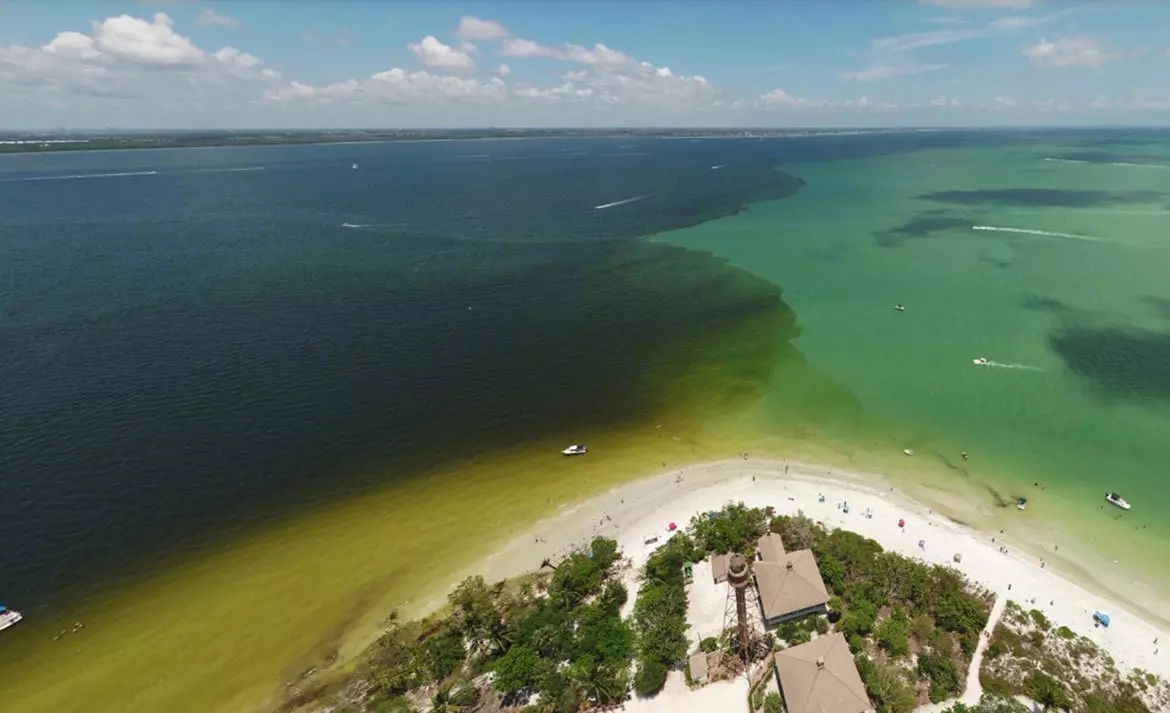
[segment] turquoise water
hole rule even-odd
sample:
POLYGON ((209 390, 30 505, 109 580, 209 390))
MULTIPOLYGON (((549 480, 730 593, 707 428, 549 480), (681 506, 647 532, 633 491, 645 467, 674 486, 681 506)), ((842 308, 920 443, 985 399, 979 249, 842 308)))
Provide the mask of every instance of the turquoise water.
MULTIPOLYGON (((1165 271, 1170 261, 1170 156, 1164 143, 1130 147, 1124 157, 1157 165, 1118 165, 1116 153, 1052 141, 1011 147, 935 149, 879 157, 782 165, 808 184, 792 199, 755 206, 735 217, 660 236, 661 241, 712 253, 782 286, 803 330, 795 346, 822 377, 855 400, 851 419, 819 420, 823 433, 891 453, 907 447, 916 451, 915 466, 930 465, 942 481, 970 486, 989 503, 1005 504, 1025 495, 1056 541, 1088 541, 1095 554, 1156 566, 1161 577, 1170 558, 1170 492, 1166 466, 1170 457, 1170 290, 1165 271), (1105 490, 1118 490, 1136 506, 1128 516, 1102 506, 1105 490), (1074 152, 1078 162, 1045 160, 1074 152), (973 366, 976 357, 988 358, 994 366, 973 366)), ((790 402, 784 369, 778 370, 763 408, 764 419, 782 416, 790 402)))

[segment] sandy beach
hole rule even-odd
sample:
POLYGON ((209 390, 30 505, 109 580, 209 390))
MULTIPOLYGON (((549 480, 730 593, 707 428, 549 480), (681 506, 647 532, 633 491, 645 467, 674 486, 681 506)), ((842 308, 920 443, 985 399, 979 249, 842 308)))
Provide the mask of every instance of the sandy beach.
MULTIPOLYGON (((693 516, 739 500, 750 506, 773 506, 780 515, 802 512, 827 526, 849 529, 877 541, 887 550, 932 563, 953 566, 996 595, 993 624, 1009 598, 1027 609, 1039 609, 1057 625, 1064 625, 1108 650, 1121 670, 1137 668, 1170 678, 1170 651, 1160 652, 1154 641, 1170 642, 1170 631, 1142 619, 1126 607, 1122 598, 1099 594, 1062 573, 1059 561, 1043 562, 1000 533, 982 533, 955 522, 905 497, 878 477, 838 471, 787 461, 740 459, 701 464, 634 482, 574 506, 564 506, 559 514, 541 522, 474 569, 491 580, 536 568, 545 557, 555 560, 571 548, 601 534, 616 539, 632 565, 624 575, 632 593, 636 589, 636 574, 656 545, 644 543, 654 537, 664 542, 671 522, 683 528, 693 516), (1108 628, 1094 626, 1093 612, 1107 612, 1113 620, 1108 628)), ((693 641, 717 632, 721 628, 726 595, 712 585, 708 568, 699 565, 691 588, 688 617, 693 641)), ((705 695, 742 703, 746 688, 739 683, 714 685, 705 695)), ((668 699, 688 694, 681 680, 671 680, 663 694, 668 699)), ((637 709, 656 710, 668 701, 635 701, 637 709)))

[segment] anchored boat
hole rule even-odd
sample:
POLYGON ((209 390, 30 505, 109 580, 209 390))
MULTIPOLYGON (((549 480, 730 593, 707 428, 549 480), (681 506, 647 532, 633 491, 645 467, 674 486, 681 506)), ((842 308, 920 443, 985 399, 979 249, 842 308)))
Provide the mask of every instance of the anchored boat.
POLYGON ((565 456, 585 455, 588 451, 587 446, 578 444, 576 445, 572 445, 564 449, 562 452, 565 456))
POLYGON ((2 605, 0 605, 0 630, 6 629, 21 621, 23 617, 19 612, 9 609, 2 605))
POLYGON ((1130 510, 1131 506, 1125 499, 1115 492, 1110 492, 1105 494, 1105 499, 1112 504, 1124 510, 1130 510))

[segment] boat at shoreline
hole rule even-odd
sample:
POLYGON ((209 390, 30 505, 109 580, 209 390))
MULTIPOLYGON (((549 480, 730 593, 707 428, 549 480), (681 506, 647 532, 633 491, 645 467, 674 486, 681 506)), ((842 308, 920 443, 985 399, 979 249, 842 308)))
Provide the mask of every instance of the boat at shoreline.
POLYGON ((1105 496, 1106 501, 1124 510, 1131 510, 1131 505, 1126 500, 1117 493, 1113 492, 1108 492, 1105 496))
POLYGON ((561 452, 566 456, 574 456, 587 454, 588 450, 585 445, 575 444, 566 448, 561 452))
POLYGON ((4 630, 12 626, 21 621, 23 617, 21 613, 14 610, 11 610, 0 604, 0 631, 4 630))

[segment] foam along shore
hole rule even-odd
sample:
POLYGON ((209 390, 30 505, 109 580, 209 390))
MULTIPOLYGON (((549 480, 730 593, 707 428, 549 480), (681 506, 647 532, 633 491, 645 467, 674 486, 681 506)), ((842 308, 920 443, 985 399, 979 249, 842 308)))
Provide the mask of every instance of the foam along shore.
MULTIPOLYGON (((863 480, 857 475, 793 462, 737 459, 697 465, 636 481, 574 506, 563 506, 560 513, 545 520, 463 575, 480 572, 490 581, 536 568, 545 557, 555 561, 574 547, 598 535, 615 538, 633 566, 627 576, 631 592, 637 590, 634 578, 653 550, 669 536, 669 523, 684 527, 694 515, 718 509, 725 503, 741 501, 752 507, 774 506, 777 514, 803 513, 829 527, 847 529, 878 541, 884 549, 935 564, 953 566, 997 596, 996 614, 1007 599, 1043 612, 1050 620, 1086 637, 1108 651, 1121 670, 1137 668, 1170 679, 1170 649, 1162 653, 1154 640, 1170 644, 1170 632, 1142 619, 1113 598, 1097 594, 1061 574, 1056 567, 1042 567, 1038 558, 1011 550, 1002 553, 1003 541, 955 522, 899 494, 877 476, 863 480), (1108 628, 1094 625, 1093 612, 1108 612, 1113 620, 1108 628)), ((691 604, 692 640, 718 632, 722 621, 723 601, 691 604), (711 612, 695 612, 696 606, 711 612)), ((428 610, 440 604, 437 599, 425 605, 428 610)), ((696 569, 696 581, 707 575, 696 569)))

